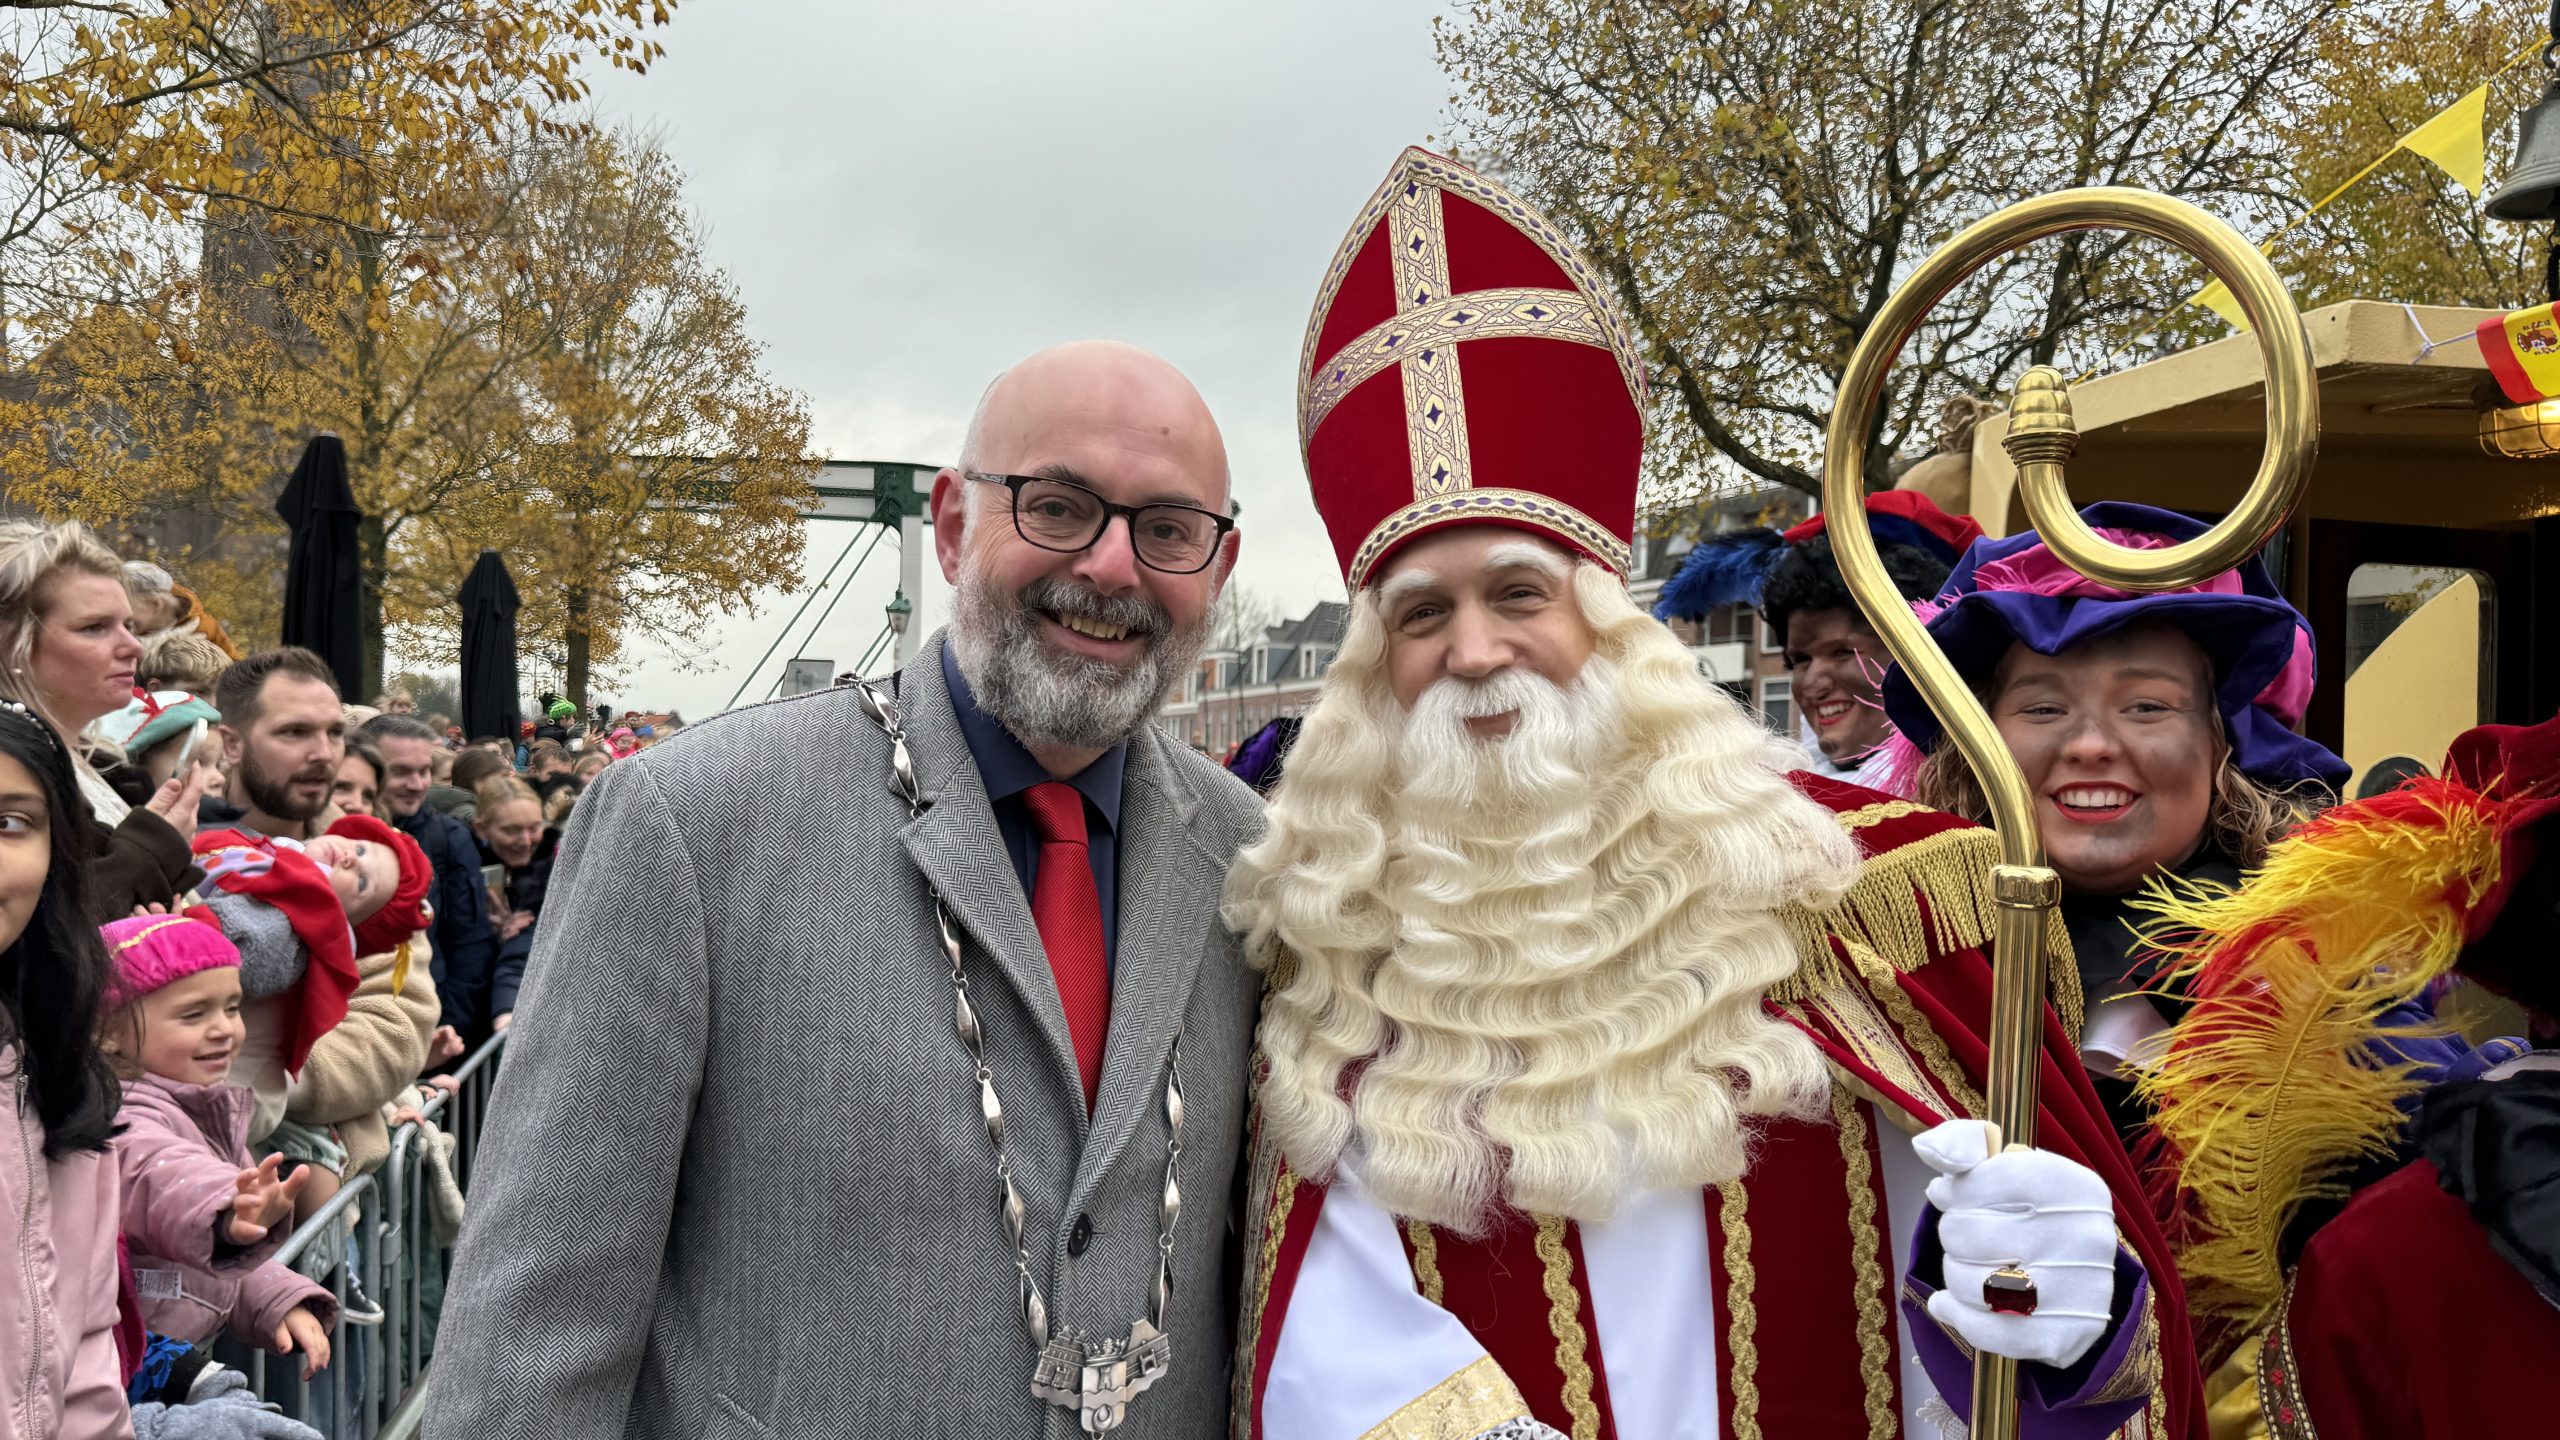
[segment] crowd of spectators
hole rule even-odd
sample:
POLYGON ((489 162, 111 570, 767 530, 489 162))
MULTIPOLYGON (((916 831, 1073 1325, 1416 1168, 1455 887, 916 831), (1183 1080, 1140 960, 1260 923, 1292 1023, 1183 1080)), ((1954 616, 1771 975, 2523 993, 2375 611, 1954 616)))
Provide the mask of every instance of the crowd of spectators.
POLYGON ((123 559, 82 525, 0 521, 0 1008, 0 1073, 17 1085, 21 1145, 0 1145, 0 1244, 43 1260, 24 1286, 0 1290, 0 1333, 38 1336, 40 1351, 0 1374, 0 1413, 60 1413, 66 1437, 313 1436, 263 1403, 214 1354, 228 1342, 296 1356, 306 1375, 330 1362, 329 1329, 343 1294, 351 1324, 368 1301, 352 1274, 327 1287, 345 1247, 309 1245, 292 1268, 275 1261, 277 1246, 343 1185, 385 1163, 390 1130, 471 1050, 508 1026, 532 948, 560 835, 579 796, 600 769, 655 739, 663 718, 639 726, 544 695, 539 719, 516 736, 471 738, 400 691, 351 706, 326 661, 294 647, 245 653, 192 593, 162 566, 123 559))

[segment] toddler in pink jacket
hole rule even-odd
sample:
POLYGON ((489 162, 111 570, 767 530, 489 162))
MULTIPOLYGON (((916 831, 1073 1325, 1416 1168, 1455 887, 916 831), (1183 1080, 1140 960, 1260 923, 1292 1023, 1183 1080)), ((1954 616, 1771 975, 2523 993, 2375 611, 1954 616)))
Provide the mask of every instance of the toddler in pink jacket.
POLYGON ((145 914, 101 927, 114 969, 100 1043, 125 1080, 115 1153, 122 1186, 123 1224, 147 1328, 187 1343, 203 1343, 224 1330, 244 1342, 302 1356, 306 1378, 327 1363, 335 1302, 330 1292, 270 1257, 284 1239, 304 1175, 279 1179, 280 1156, 251 1167, 246 1138, 254 1098, 249 1090, 222 1083, 243 1036, 238 949, 214 926, 179 916, 145 914))

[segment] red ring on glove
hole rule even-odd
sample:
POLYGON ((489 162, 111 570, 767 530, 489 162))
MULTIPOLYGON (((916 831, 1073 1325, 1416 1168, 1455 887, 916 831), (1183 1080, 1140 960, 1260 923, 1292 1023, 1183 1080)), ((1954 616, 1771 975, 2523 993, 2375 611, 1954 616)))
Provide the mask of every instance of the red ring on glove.
POLYGON ((2023 1268, 2011 1264, 1992 1272, 1983 1280, 1982 1297, 1985 1307, 1994 1313, 2030 1316, 2035 1313, 2038 1302, 2037 1288, 2032 1278, 2023 1268))

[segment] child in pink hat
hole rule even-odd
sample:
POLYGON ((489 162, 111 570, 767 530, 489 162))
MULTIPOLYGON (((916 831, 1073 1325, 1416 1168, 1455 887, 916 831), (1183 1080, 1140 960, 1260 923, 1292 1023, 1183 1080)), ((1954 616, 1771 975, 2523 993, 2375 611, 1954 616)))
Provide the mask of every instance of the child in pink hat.
POLYGON ((301 1353, 306 1378, 329 1361, 328 1330, 337 1306, 330 1292, 270 1257, 282 1242, 306 1174, 280 1177, 281 1156, 250 1166, 246 1139, 253 1095, 223 1082, 242 1040, 240 953, 218 928, 181 916, 147 915, 112 922, 101 929, 113 965, 100 1043, 124 1082, 114 1149, 122 1183, 123 1224, 148 1329, 186 1343, 208 1343, 219 1331, 279 1353, 301 1353))

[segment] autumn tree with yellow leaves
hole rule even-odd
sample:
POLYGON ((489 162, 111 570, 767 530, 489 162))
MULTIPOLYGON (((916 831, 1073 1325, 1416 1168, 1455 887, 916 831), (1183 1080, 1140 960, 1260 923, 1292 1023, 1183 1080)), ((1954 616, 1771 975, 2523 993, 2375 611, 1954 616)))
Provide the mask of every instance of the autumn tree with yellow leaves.
POLYGON ((501 485, 480 490, 429 528, 452 546, 444 568, 467 564, 480 541, 507 549, 524 599, 518 633, 562 658, 567 696, 583 703, 593 666, 637 635, 683 650, 707 614, 745 603, 763 586, 796 584, 803 539, 802 511, 814 499, 805 402, 760 374, 761 347, 747 335, 744 308, 731 284, 708 263, 682 201, 682 176, 660 151, 616 136, 590 135, 551 149, 510 239, 506 272, 522 278, 513 306, 547 342, 514 372, 526 423, 501 485))
MULTIPOLYGON (((2333 0, 2138 0, 2060 5, 2013 0, 1801 0, 1467 0, 1437 31, 1460 154, 1515 183, 1587 248, 1638 326, 1652 369, 1660 424, 1647 500, 1670 511, 1738 479, 1817 489, 1821 439, 1849 353, 1901 278, 1961 227, 2016 199, 2077 185, 2130 184, 2195 200, 2257 234, 2273 229, 2291 206, 2293 149, 2267 119, 2297 110, 2321 65, 2316 46, 2333 0)), ((1933 311, 1903 351, 1870 440, 1868 474, 1883 477, 1894 455, 1925 448, 1926 430, 1949 395, 1996 393, 2030 363, 2091 364, 2202 283, 2167 247, 2109 231, 2050 239, 1992 266, 1933 311)))
POLYGON ((469 233, 403 251, 401 272, 430 279, 386 288, 344 249, 282 247, 279 262, 252 285, 185 285, 146 322, 122 307, 95 310, 67 333, 25 411, 45 418, 0 445, 0 471, 19 498, 119 530, 169 536, 171 513, 207 516, 223 541, 176 558, 210 604, 252 635, 272 634, 281 529, 268 506, 302 436, 326 430, 344 440, 359 505, 368 616, 412 653, 435 656, 456 645, 455 589, 483 545, 505 553, 527 603, 518 624, 526 649, 559 656, 581 695, 591 666, 634 633, 680 638, 705 614, 795 577, 811 471, 805 403, 765 378, 735 290, 704 258, 672 163, 651 147, 579 127, 519 142, 509 168, 489 174, 469 233))
POLYGON ((2506 170, 2516 133, 2511 118, 2538 99, 2547 79, 2534 53, 2547 38, 2548 13, 2534 7, 2463 0, 2399 0, 2346 8, 2318 37, 2310 98, 2297 112, 2278 117, 2277 131, 2294 155, 2300 195, 2313 201, 2327 196, 2378 158, 2383 162, 2274 244, 2271 255, 2304 309, 2355 298, 2506 309, 2545 302, 2546 227, 2492 220, 2476 197, 2444 170, 2395 143, 2486 82, 2484 153, 2486 180, 2493 189, 2506 170))
POLYGON ((370 689, 388 630, 430 655, 453 644, 453 592, 482 544, 506 551, 527 598, 527 644, 582 658, 794 574, 806 477, 804 406, 762 378, 734 291, 705 262, 663 155, 595 132, 574 113, 590 65, 645 66, 668 7, 648 0, 208 0, 208 4, 19 9, 0 53, 0 186, 0 385, 0 480, 15 505, 85 518, 168 558, 247 637, 273 636, 283 546, 271 499, 304 438, 328 430, 344 440, 361 508, 370 689))
POLYGON ((0 320, 32 327, 40 344, 71 304, 131 298, 127 277, 147 250, 222 205, 387 234, 407 225, 440 230, 448 189, 470 192, 504 162, 497 140, 587 96, 586 69, 596 62, 640 70, 661 52, 648 30, 668 22, 671 0, 138 0, 88 4, 17 0, 0 8, 0 282, 8 298, 0 320))

